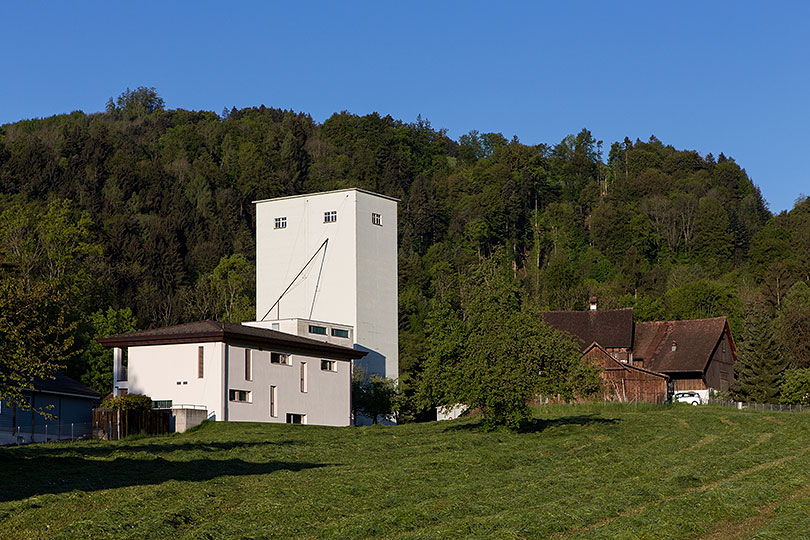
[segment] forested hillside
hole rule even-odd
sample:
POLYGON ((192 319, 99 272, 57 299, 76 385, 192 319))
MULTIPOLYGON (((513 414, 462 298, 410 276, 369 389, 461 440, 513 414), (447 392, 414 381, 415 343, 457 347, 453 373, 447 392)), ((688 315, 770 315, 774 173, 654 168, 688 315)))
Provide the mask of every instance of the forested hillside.
MULTIPOLYGON (((110 101, 104 113, 79 112, 0 126, 0 233, 3 262, 0 304, 23 295, 42 295, 43 318, 63 321, 57 332, 67 349, 68 373, 105 392, 111 386, 111 361, 92 339, 110 333, 207 318, 235 321, 253 318, 254 200, 354 186, 401 198, 399 235, 401 382, 407 390, 429 354, 431 333, 448 309, 458 311, 463 280, 482 260, 493 259, 511 277, 521 304, 546 309, 584 309, 589 296, 597 296, 600 308, 634 307, 637 320, 728 316, 746 365, 764 364, 751 370, 752 380, 766 371, 776 377, 768 384, 777 387, 786 367, 810 368, 810 199, 799 200, 792 211, 772 217, 757 187, 734 159, 672 148, 654 137, 603 144, 584 129, 553 144, 526 145, 497 133, 470 133, 454 140, 422 118, 411 124, 386 116, 337 113, 319 125, 307 114, 262 107, 216 112, 167 110, 154 89, 138 88, 110 101), (756 350, 758 333, 772 337, 756 350)), ((14 324, 14 317, 0 316, 0 323, 14 324)))

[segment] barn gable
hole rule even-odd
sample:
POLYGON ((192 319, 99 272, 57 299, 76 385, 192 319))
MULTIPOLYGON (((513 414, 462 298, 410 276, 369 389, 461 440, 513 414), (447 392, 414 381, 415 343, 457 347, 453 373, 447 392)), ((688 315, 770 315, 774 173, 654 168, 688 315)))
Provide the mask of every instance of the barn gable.
POLYGON ((600 376, 603 382, 603 399, 607 401, 619 401, 623 402, 634 401, 656 402, 661 403, 668 398, 667 392, 669 377, 664 374, 637 367, 629 363, 619 361, 614 356, 598 343, 594 342, 583 351, 583 358, 592 365, 600 367, 600 376))

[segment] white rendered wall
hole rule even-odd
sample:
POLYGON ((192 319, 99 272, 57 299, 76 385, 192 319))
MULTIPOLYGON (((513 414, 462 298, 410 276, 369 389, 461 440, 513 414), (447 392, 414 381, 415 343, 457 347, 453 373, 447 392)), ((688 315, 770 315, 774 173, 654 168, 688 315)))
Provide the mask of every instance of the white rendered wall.
POLYGON ((353 343, 353 330, 350 326, 315 320, 292 318, 294 319, 287 319, 267 321, 254 321, 242 322, 243 325, 273 330, 345 347, 352 348, 353 343), (310 325, 320 326, 326 328, 326 335, 309 332, 310 325), (332 329, 345 330, 348 334, 347 338, 339 337, 332 335, 332 329))
POLYGON ((394 199, 354 189, 260 201, 256 203, 257 241, 256 289, 257 293, 257 320, 297 318, 328 321, 353 327, 355 348, 366 351, 368 355, 359 361, 367 370, 392 378, 398 378, 397 203, 394 199), (277 306, 269 310, 327 237, 326 255, 319 253, 277 306), (337 211, 337 222, 324 224, 324 212, 337 211), (285 217, 287 226, 283 229, 275 229, 276 217, 285 217), (380 214, 383 226, 372 224, 372 213, 380 214))
POLYGON ((310 424, 336 426, 348 426, 350 422, 350 363, 346 361, 335 361, 336 372, 321 370, 321 358, 291 354, 291 365, 270 364, 270 351, 252 351, 251 380, 245 380, 245 348, 229 346, 230 363, 229 378, 230 389, 251 391, 251 403, 229 401, 228 420, 236 421, 286 422, 286 413, 292 413, 306 415, 305 423, 310 424), (270 416, 270 385, 277 386, 276 418, 270 416), (306 363, 307 377, 306 393, 301 391, 300 377, 302 361, 306 363))
POLYGON ((345 426, 350 424, 351 365, 346 361, 335 361, 336 372, 321 370, 321 358, 302 355, 290 355, 292 365, 270 364, 270 351, 251 350, 251 380, 245 380, 245 348, 220 343, 178 344, 129 347, 129 392, 149 395, 154 400, 171 400, 175 406, 180 404, 205 406, 210 416, 217 420, 270 422, 286 423, 286 413, 305 414, 307 424, 345 426), (250 403, 229 401, 230 389, 250 391, 250 403), (277 386, 276 417, 270 417, 270 385, 277 386), (307 364, 307 392, 301 392, 300 377, 301 361, 307 364), (204 346, 204 378, 198 378, 198 346, 204 346), (227 387, 224 381, 227 352, 227 387))
POLYGON ((357 215, 357 260, 356 264, 357 316, 355 324, 355 341, 361 350, 368 350, 368 355, 359 361, 372 371, 393 379, 398 378, 398 346, 397 205, 395 201, 357 191, 356 211, 357 215), (381 214, 382 226, 371 223, 371 213, 381 214))
POLYGON ((173 405, 200 405, 205 406, 210 417, 220 420, 224 419, 224 408, 226 404, 223 398, 223 358, 224 348, 222 343, 200 343, 195 344, 176 344, 128 347, 128 392, 149 395, 154 401, 163 400, 172 400, 173 405), (198 378, 198 346, 204 347, 204 378, 198 378))

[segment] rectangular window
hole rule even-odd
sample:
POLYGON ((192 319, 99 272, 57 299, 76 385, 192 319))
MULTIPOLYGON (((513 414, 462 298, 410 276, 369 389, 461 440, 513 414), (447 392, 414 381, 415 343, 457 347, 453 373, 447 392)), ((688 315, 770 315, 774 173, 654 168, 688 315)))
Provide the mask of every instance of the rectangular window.
POLYGON ((332 328, 331 331, 331 335, 334 337, 345 338, 349 338, 349 331, 345 329, 332 328))
POLYGON ((337 365, 336 361, 332 360, 321 360, 321 370, 336 372, 337 370, 337 365))
POLYGON ((294 413, 287 413, 286 418, 286 423, 291 424, 304 424, 306 415, 294 413))
POLYGON ((307 362, 300 362, 300 390, 303 394, 307 392, 307 362))
POLYGON ((324 212, 324 223, 333 223, 337 221, 337 211, 328 211, 324 212))
POLYGON ((251 392, 243 390, 238 390, 230 389, 229 392, 229 400, 237 402, 250 402, 251 392))
POLYGON ((323 335, 327 335, 327 328, 323 326, 313 325, 309 325, 308 329, 309 333, 314 334, 323 335))
POLYGON ((275 220, 275 229, 282 229, 286 228, 287 222, 287 218, 285 217, 276 217, 275 220))
POLYGON ((275 352, 271 352, 271 364, 276 364, 289 365, 290 363, 289 359, 289 355, 275 352))
POLYGON ((376 213, 372 213, 371 216, 371 220, 373 225, 382 226, 382 219, 381 214, 376 213))
POLYGON ((245 349, 245 357, 244 359, 245 363, 244 367, 245 373, 245 380, 248 381, 252 380, 251 363, 251 349, 245 349))
POLYGON ((270 404, 269 402, 270 408, 270 417, 277 417, 277 386, 272 386, 271 384, 270 388, 270 392, 269 396, 270 404))
POLYGON ((198 378, 204 378, 204 347, 199 345, 198 350, 198 378))
POLYGON ((152 405, 153 409, 168 409, 172 408, 172 400, 156 400, 151 403, 153 404, 152 405))

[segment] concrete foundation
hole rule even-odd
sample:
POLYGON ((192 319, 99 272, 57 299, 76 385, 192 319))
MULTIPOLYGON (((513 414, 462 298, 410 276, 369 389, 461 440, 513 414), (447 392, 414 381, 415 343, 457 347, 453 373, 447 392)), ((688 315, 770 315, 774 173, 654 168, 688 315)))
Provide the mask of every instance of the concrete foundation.
POLYGON ((172 409, 172 421, 174 432, 182 433, 191 428, 200 424, 207 419, 208 414, 206 409, 172 409))

